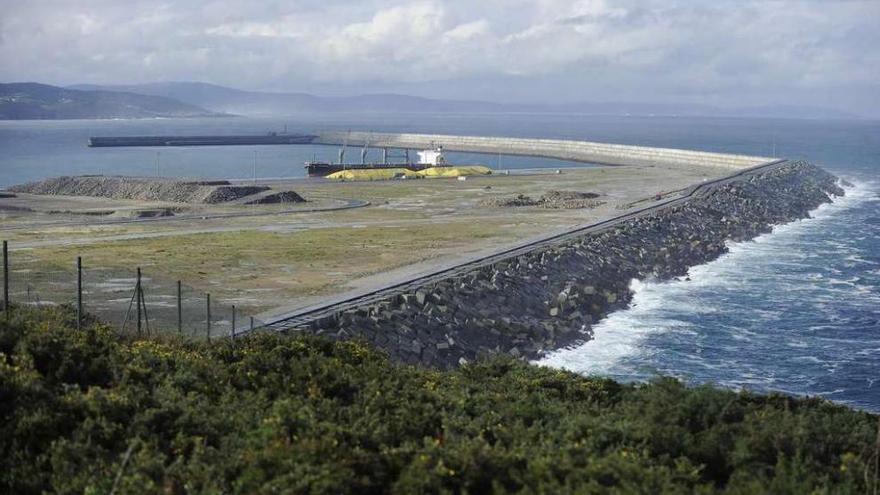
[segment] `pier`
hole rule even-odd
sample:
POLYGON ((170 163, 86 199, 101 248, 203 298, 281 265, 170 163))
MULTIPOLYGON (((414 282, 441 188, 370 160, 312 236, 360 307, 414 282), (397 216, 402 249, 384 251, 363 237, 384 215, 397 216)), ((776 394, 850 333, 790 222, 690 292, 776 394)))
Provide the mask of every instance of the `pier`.
POLYGON ((773 158, 724 153, 604 143, 574 140, 430 134, 331 131, 312 134, 285 134, 206 136, 141 136, 91 137, 88 143, 90 147, 185 146, 283 145, 299 145, 308 144, 338 146, 361 146, 365 148, 390 149, 433 149, 439 146, 448 151, 540 157, 569 161, 607 165, 624 165, 628 166, 661 165, 668 167, 715 167, 737 170, 748 168, 773 160, 773 158))
POLYGON ((449 151, 541 157, 570 161, 608 165, 649 165, 716 167, 738 170, 756 166, 773 160, 773 158, 724 153, 603 143, 575 140, 430 134, 355 132, 320 132, 312 144, 363 146, 378 148, 409 149, 431 149, 440 146, 449 151))
POLYGON ((208 136, 129 136, 107 137, 89 137, 88 147, 158 147, 181 146, 225 146, 248 145, 280 145, 311 144, 317 136, 302 134, 268 134, 264 135, 230 135, 208 136))

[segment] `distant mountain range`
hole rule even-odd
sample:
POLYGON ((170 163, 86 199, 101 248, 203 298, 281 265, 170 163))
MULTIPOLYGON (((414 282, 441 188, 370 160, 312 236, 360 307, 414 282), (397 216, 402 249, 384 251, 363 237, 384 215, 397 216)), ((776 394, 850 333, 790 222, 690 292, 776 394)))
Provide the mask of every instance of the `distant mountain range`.
POLYGON ((110 86, 84 85, 69 86, 74 89, 123 91, 172 98, 213 110, 243 115, 289 115, 301 113, 350 112, 453 112, 459 113, 502 112, 511 110, 507 105, 487 102, 434 99, 393 94, 371 94, 347 97, 322 97, 304 93, 278 93, 245 91, 211 84, 194 82, 168 82, 137 85, 114 85, 110 86))
POLYGON ((393 94, 370 94, 346 97, 324 97, 303 93, 252 92, 199 82, 164 82, 138 85, 75 85, 64 88, 34 83, 0 84, 0 119, 148 118, 157 117, 195 117, 225 115, 270 116, 287 116, 307 113, 368 112, 413 113, 538 113, 637 116, 766 117, 773 118, 860 118, 853 114, 826 108, 788 105, 727 108, 698 104, 663 104, 616 102, 612 103, 579 102, 562 104, 524 104, 427 98, 393 94))
POLYGON ((126 92, 98 90, 80 90, 35 83, 0 84, 0 120, 41 119, 87 119, 181 117, 195 117, 214 116, 219 114, 197 106, 159 95, 149 95, 126 92))
POLYGON ((473 113, 537 113, 656 116, 702 116, 804 118, 860 118, 856 115, 823 107, 783 105, 728 108, 697 104, 663 104, 620 102, 603 103, 581 102, 558 104, 520 104, 427 98, 394 94, 370 94, 346 97, 322 97, 304 93, 281 93, 245 91, 201 82, 164 82, 151 84, 103 86, 93 85, 75 85, 73 89, 122 91, 171 98, 215 111, 242 115, 281 116, 303 113, 354 112, 473 113))
POLYGON ((739 108, 722 108, 709 105, 691 104, 662 104, 617 102, 609 103, 580 102, 560 104, 518 104, 429 98, 392 94, 370 94, 347 97, 321 97, 304 93, 278 93, 245 91, 201 82, 165 82, 149 84, 104 86, 90 85, 70 86, 75 89, 124 91, 172 98, 215 111, 242 115, 279 116, 306 113, 354 112, 473 113, 546 113, 569 114, 660 116, 711 116, 809 118, 859 118, 855 115, 827 108, 794 106, 770 106, 739 108))

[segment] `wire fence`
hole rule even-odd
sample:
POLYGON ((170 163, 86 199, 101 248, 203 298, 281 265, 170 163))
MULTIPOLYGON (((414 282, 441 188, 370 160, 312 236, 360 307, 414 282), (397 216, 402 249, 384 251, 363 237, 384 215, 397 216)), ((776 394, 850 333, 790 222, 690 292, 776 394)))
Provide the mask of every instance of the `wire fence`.
POLYGON ((8 244, 3 241, 3 310, 16 306, 52 306, 69 305, 77 309, 81 315, 88 313, 117 328, 121 332, 149 335, 159 333, 173 333, 200 338, 230 337, 260 327, 265 323, 243 311, 233 303, 212 296, 181 281, 168 281, 164 278, 152 277, 149 268, 134 267, 129 270, 121 270, 90 263, 88 259, 74 258, 69 263, 49 264, 29 254, 27 250, 10 252, 8 244))

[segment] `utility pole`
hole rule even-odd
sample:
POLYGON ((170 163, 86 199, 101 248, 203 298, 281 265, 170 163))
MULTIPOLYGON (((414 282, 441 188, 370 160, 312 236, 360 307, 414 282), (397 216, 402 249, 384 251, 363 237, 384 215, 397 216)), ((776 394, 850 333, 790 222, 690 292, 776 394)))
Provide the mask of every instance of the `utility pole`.
POLYGON ((9 272, 8 249, 8 242, 3 240, 2 246, 3 268, 3 311, 5 312, 5 316, 8 322, 9 318, 10 309, 9 307, 10 303, 9 288, 9 272))
POLYGON ((142 282, 142 277, 141 268, 137 267, 136 283, 130 303, 121 327, 121 332, 124 332, 132 310, 132 305, 136 306, 137 328, 138 337, 142 337, 142 331, 145 324, 146 328, 146 336, 150 336, 149 320, 142 282))
POLYGON ((211 298, 210 293, 207 293, 206 296, 207 319, 206 328, 206 335, 208 341, 211 337, 211 298))
POLYGON ((182 334, 182 293, 181 282, 179 279, 177 282, 177 318, 178 334, 182 334))
POLYGON ((232 321, 231 336, 233 340, 235 340, 236 332, 236 309, 235 305, 232 305, 232 321))
POLYGON ((137 325, 137 333, 140 338, 142 331, 142 314, 141 297, 142 293, 141 282, 141 268, 137 267, 136 283, 135 292, 136 303, 137 325))
POLYGON ((256 170, 257 168, 257 155, 258 151, 254 150, 253 155, 253 183, 256 184, 257 180, 256 170))
POLYGON ((82 258, 77 256, 77 307, 76 316, 77 318, 76 327, 78 331, 81 330, 83 314, 82 283, 82 258))
POLYGON ((160 156, 161 152, 157 151, 156 154, 156 159, 155 163, 156 167, 156 178, 160 177, 160 156))

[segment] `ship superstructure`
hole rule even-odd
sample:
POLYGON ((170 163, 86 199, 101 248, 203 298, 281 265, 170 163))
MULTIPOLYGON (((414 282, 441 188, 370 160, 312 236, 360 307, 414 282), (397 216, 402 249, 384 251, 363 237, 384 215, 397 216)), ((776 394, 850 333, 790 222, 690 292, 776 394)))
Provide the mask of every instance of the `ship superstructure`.
POLYGON ((305 167, 309 177, 324 177, 339 171, 352 170, 403 168, 414 171, 418 171, 436 167, 446 167, 450 166, 444 154, 442 146, 436 146, 435 148, 417 151, 418 160, 413 162, 410 158, 410 149, 405 149, 401 154, 394 156, 390 154, 388 148, 382 148, 382 162, 366 162, 367 154, 370 142, 366 142, 361 150, 361 158, 360 163, 345 163, 345 156, 347 149, 347 142, 344 142, 339 151, 338 161, 334 163, 315 161, 306 162, 305 167), (391 161, 395 158, 402 158, 403 161, 391 161))

